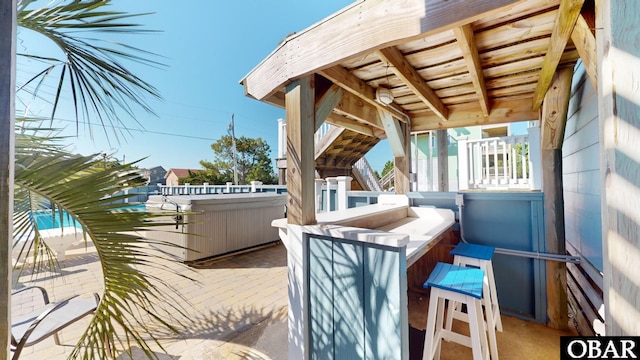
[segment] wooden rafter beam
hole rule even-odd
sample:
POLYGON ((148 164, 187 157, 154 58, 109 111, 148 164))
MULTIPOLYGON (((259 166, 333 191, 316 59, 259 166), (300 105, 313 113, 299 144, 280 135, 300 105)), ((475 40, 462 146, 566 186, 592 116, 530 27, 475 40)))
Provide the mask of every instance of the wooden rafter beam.
POLYGON ((348 70, 341 66, 337 65, 317 72, 345 90, 374 106, 380 111, 384 112, 388 112, 393 116, 404 122, 407 115, 396 109, 380 103, 376 100, 375 89, 359 78, 350 73, 348 70))
POLYGON ((538 119, 539 113, 531 108, 530 98, 514 100, 495 100, 492 105, 492 110, 489 116, 485 117, 477 104, 472 103, 450 106, 449 120, 445 122, 433 113, 412 114, 412 132, 471 126, 514 122, 538 119))
POLYGON ((377 137, 376 133, 371 126, 364 125, 359 122, 338 114, 332 113, 326 118, 325 122, 330 124, 350 130, 364 135, 373 137, 377 137))
POLYGON ((537 84, 533 99, 533 109, 538 110, 550 85, 559 63, 567 43, 572 33, 583 4, 585 0, 561 0, 560 6, 557 12, 555 24, 550 40, 550 44, 546 54, 537 84))
POLYGON ((388 63, 395 74, 398 77, 436 114, 443 120, 446 121, 448 117, 448 110, 441 100, 429 86, 425 82, 412 65, 408 62, 400 51, 394 47, 390 47, 376 51, 381 60, 388 63))
POLYGON ((244 86, 246 95, 261 100, 280 89, 289 82, 302 76, 336 64, 345 59, 397 44, 404 41, 447 30, 501 12, 505 9, 529 0, 426 1, 422 0, 404 1, 401 7, 394 2, 382 0, 368 0, 356 2, 305 30, 288 37, 241 81, 244 86))
POLYGON ((285 107, 285 93, 283 92, 277 92, 264 99, 264 102, 284 109, 285 107))
POLYGON ((348 92, 344 92, 341 100, 335 108, 334 111, 339 114, 344 115, 348 115, 356 119, 361 122, 380 129, 384 129, 382 124, 378 115, 378 109, 374 106, 364 101, 359 97, 348 92))
POLYGON ((485 84, 483 72, 480 62, 479 55, 472 26, 469 24, 453 29, 457 40, 457 41, 460 46, 476 93, 479 99, 479 102, 484 115, 488 117, 490 110, 489 102, 485 84))
POLYGON ((579 54, 591 83, 595 91, 597 91, 597 81, 598 77, 597 70, 597 62, 596 39, 583 15, 579 15, 574 28, 571 34, 571 38, 579 54))

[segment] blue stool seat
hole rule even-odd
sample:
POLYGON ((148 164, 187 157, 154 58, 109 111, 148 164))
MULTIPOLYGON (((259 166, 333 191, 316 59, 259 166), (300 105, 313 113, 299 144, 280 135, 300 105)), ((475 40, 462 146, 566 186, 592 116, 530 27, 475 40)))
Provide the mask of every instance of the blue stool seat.
POLYGON ((430 286, 459 293, 481 299, 482 295, 484 274, 484 270, 465 267, 439 262, 436 266, 423 286, 425 289, 430 286))
POLYGON ((480 269, 438 262, 423 286, 430 289, 429 306, 427 316, 423 354, 423 360, 432 360, 440 358, 442 340, 452 341, 471 348, 474 360, 490 360, 490 351, 486 336, 483 312, 483 294, 488 293, 488 286, 485 280, 485 271, 480 269), (445 311, 449 313, 448 305, 454 303, 466 305, 468 314, 466 318, 469 325, 469 333, 458 332, 445 327, 445 311))
MULTIPOLYGON (((498 354, 497 341, 495 331, 501 331, 503 330, 492 263, 492 258, 496 249, 491 246, 472 244, 461 242, 449 253, 454 256, 453 264, 459 266, 471 268, 478 268, 484 270, 485 280, 488 285, 488 290, 485 290, 484 298, 482 300, 485 313, 486 323, 492 355, 492 359, 498 359, 498 354)), ((468 321, 468 317, 462 310, 461 305, 455 302, 450 306, 450 310, 447 314, 446 325, 446 329, 452 329, 453 318, 463 321, 468 321)))
POLYGON ((493 255, 495 251, 495 248, 491 246, 479 245, 460 242, 456 246, 449 254, 454 255, 462 256, 484 260, 491 260, 493 255))

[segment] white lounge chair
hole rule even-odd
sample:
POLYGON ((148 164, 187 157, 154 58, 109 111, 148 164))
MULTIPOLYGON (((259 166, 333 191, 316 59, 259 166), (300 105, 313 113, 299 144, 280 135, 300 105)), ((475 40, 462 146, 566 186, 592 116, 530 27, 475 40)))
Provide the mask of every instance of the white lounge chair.
POLYGON ((24 347, 33 345, 53 335, 56 344, 60 346, 60 341, 57 333, 61 330, 86 316, 94 313, 99 303, 100 299, 99 295, 94 293, 94 299, 85 299, 74 296, 63 301, 50 303, 48 295, 44 288, 37 286, 30 286, 18 290, 12 293, 12 297, 22 292, 40 290, 43 300, 43 305, 35 309, 31 312, 11 319, 11 350, 13 353, 12 359, 15 360, 19 358, 21 352, 24 347))

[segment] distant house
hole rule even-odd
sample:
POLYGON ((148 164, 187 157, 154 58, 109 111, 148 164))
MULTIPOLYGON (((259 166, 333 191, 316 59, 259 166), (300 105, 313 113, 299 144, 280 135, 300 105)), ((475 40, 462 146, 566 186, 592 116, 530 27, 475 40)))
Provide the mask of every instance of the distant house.
POLYGON ((161 166, 156 166, 156 167, 145 169, 140 169, 140 175, 147 179, 147 185, 165 184, 165 178, 167 171, 161 166))
POLYGON ((165 184, 169 186, 175 186, 182 185, 178 179, 182 178, 189 176, 189 172, 198 172, 201 170, 195 169, 186 169, 172 168, 167 171, 165 178, 165 184))

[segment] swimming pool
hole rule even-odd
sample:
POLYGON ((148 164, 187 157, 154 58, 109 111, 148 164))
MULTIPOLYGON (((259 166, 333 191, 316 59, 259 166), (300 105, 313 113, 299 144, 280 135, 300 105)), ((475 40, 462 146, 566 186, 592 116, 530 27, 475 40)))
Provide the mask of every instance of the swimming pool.
MULTIPOLYGON (((44 239, 46 243, 56 254, 58 260, 61 261, 65 259, 65 252, 72 244, 84 241, 85 237, 81 224, 73 219, 71 215, 65 211, 56 211, 55 213, 51 210, 39 210, 31 212, 32 219, 37 225, 40 236, 44 239)), ((22 254, 23 245, 14 246, 12 256, 19 261, 21 257, 25 258, 26 254, 22 254)), ((124 210, 145 211, 145 204, 133 204, 120 208, 124 210)), ((33 233, 23 236, 18 236, 20 241, 33 241, 33 233)))
MULTIPOLYGON (((55 216, 51 210, 38 210, 31 213, 35 221, 39 230, 57 229, 64 227, 70 227, 83 228, 77 221, 74 221, 73 217, 64 210, 60 211, 55 211, 55 216)), ((128 205, 121 208, 123 210, 145 211, 145 204, 131 204, 133 205, 128 205)))
POLYGON ((74 221, 73 217, 65 211, 63 209, 62 216, 60 212, 56 211, 55 216, 51 210, 40 210, 32 213, 32 216, 39 230, 44 230, 60 228, 65 227, 72 227, 81 228, 81 226, 78 222, 74 221))

